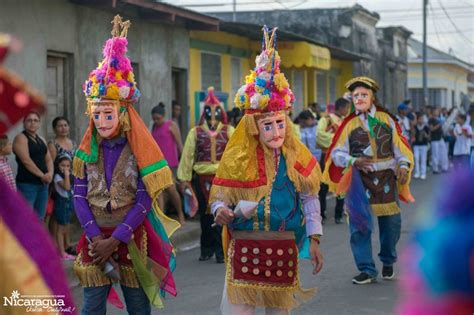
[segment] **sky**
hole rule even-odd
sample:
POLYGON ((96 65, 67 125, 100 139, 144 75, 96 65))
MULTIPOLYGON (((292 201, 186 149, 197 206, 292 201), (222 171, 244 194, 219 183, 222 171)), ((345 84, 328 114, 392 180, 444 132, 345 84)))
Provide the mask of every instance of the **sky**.
MULTIPOLYGON (((290 9, 295 10, 313 8, 326 8, 349 7, 357 3, 369 10, 378 12, 381 18, 377 25, 379 27, 401 25, 413 32, 412 37, 421 41, 423 29, 422 22, 423 12, 422 8, 423 0, 309 0, 237 0, 237 11, 278 10, 290 9)), ((453 55, 474 65, 474 0, 428 0, 428 16, 427 27, 428 45, 453 55)), ((232 11, 233 0, 163 0, 167 2, 201 12, 232 11)))

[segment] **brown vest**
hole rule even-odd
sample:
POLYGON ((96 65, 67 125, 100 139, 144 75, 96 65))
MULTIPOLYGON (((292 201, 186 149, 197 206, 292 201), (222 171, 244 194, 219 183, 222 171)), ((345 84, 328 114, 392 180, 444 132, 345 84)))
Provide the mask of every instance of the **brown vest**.
POLYGON ((108 190, 105 176, 103 152, 101 147, 99 147, 98 163, 89 163, 86 168, 88 181, 88 188, 87 199, 98 225, 102 227, 112 227, 121 223, 125 215, 133 206, 135 202, 137 187, 138 169, 135 157, 132 153, 129 145, 127 143, 123 149, 115 167, 113 171, 110 188, 108 190), (110 204, 111 211, 107 211, 107 204, 110 204))
POLYGON ((219 132, 218 132, 216 136, 211 136, 208 131, 204 129, 200 126, 196 127, 196 137, 195 162, 208 162, 215 163, 219 162, 222 156, 226 146, 228 139, 227 127, 225 124, 219 132))

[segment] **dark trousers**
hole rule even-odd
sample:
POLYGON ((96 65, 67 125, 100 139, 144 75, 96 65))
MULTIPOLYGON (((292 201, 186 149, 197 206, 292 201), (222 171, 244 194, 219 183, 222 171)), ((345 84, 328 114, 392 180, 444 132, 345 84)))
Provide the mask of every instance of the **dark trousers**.
POLYGON ((208 211, 208 199, 209 191, 202 191, 209 189, 212 182, 206 183, 203 186, 203 181, 199 179, 199 175, 195 175, 193 179, 193 185, 199 205, 199 209, 201 229, 201 236, 200 240, 201 250, 201 256, 211 256, 215 254, 217 258, 224 258, 223 252, 221 235, 222 233, 222 226, 211 227, 214 222, 214 216, 208 211))
MULTIPOLYGON (((326 201, 327 195, 329 188, 327 184, 321 183, 320 189, 319 192, 319 197, 321 212, 321 216, 326 219, 326 201)), ((335 217, 336 218, 342 218, 344 209, 344 198, 336 198, 335 217)), ((322 153, 320 164, 321 170, 322 171, 324 171, 325 164, 325 160, 326 152, 322 153)))

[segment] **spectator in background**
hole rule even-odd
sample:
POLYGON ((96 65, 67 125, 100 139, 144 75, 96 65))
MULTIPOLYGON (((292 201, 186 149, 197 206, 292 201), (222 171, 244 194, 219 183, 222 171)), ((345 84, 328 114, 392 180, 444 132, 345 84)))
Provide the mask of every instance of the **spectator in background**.
POLYGON ((172 121, 175 122, 179 129, 181 128, 181 116, 182 108, 180 104, 175 100, 173 100, 172 103, 172 121))
POLYGON ((316 119, 318 121, 320 120, 321 116, 321 109, 318 103, 317 102, 313 102, 313 103, 308 104, 308 109, 313 115, 316 119))
MULTIPOLYGON (((335 113, 330 113, 326 116, 320 119, 317 128, 317 132, 316 136, 317 140, 317 145, 322 151, 322 155, 320 161, 321 170, 324 171, 325 165, 326 153, 330 145, 337 130, 341 124, 344 118, 349 112, 350 101, 345 98, 339 98, 335 103, 335 113)), ((321 207, 321 215, 324 223, 326 219, 326 199, 329 187, 325 184, 321 183, 319 194, 319 198, 321 207)), ((343 198, 336 198, 335 220, 336 224, 342 223, 344 200, 343 198)))
POLYGON ((426 172, 428 149, 428 145, 430 138, 430 132, 429 128, 425 122, 424 114, 420 113, 417 113, 417 123, 414 130, 414 138, 413 145, 415 164, 413 177, 416 178, 426 179, 426 172))
POLYGON ((456 124, 453 133, 456 138, 456 141, 454 145, 453 162, 455 169, 469 167, 470 161, 471 141, 473 134, 472 129, 470 125, 467 121, 467 116, 464 114, 458 114, 456 118, 456 124))
POLYGON ((16 157, 16 161, 18 165, 18 170, 16 178, 17 186, 18 190, 34 209, 40 220, 44 220, 48 196, 48 185, 51 183, 53 175, 53 162, 47 146, 45 140, 36 133, 40 127, 40 116, 38 112, 31 111, 24 117, 24 130, 14 138, 13 145, 13 151, 16 157))
MULTIPOLYGON (((68 118, 61 116, 57 116, 59 117, 53 118, 52 127, 56 137, 48 142, 48 147, 54 166, 57 163, 56 158, 66 154, 72 159, 74 158, 77 147, 75 142, 70 137, 70 124, 68 118)), ((66 252, 71 255, 77 255, 75 248, 71 245, 69 229, 64 229, 64 247, 66 248, 66 252)), ((50 216, 49 223, 49 229, 55 240, 58 238, 58 227, 56 217, 54 214, 50 216)))
POLYGON ((310 151, 315 158, 319 161, 321 161, 322 150, 319 147, 318 149, 316 141, 317 129, 316 120, 312 113, 308 110, 304 110, 298 116, 299 120, 301 135, 301 140, 306 146, 310 151))
POLYGON ((73 210, 72 185, 73 177, 71 176, 72 164, 72 158, 67 154, 60 154, 55 160, 55 174, 53 180, 53 190, 54 208, 53 212, 57 223, 57 232, 55 240, 57 244, 60 254, 63 260, 75 260, 74 256, 68 253, 65 249, 65 240, 68 234, 69 227, 71 222, 71 217, 73 210))
POLYGON ((70 125, 69 120, 65 117, 60 116, 53 119, 52 127, 55 134, 55 138, 48 143, 48 147, 51 157, 54 163, 57 156, 65 154, 69 155, 71 159, 75 156, 76 147, 76 143, 70 138, 70 125))
POLYGON ((227 115, 229 120, 229 124, 234 127, 236 127, 240 121, 243 115, 242 111, 239 108, 235 107, 232 110, 227 112, 227 115))
POLYGON ((449 167, 448 154, 448 149, 443 137, 443 128, 438 116, 439 112, 439 108, 435 108, 432 112, 432 114, 428 122, 430 130, 431 138, 431 165, 433 173, 437 174, 441 172, 447 172, 449 167))
MULTIPOLYGON (((161 102, 153 108, 151 114, 154 122, 151 134, 161 149, 170 169, 172 170, 174 179, 176 182, 176 174, 179 161, 179 157, 182 153, 183 149, 183 143, 182 145, 180 130, 177 124, 174 120, 165 120, 165 105, 161 102)), ((165 203, 165 197, 169 197, 172 201, 173 205, 177 212, 180 224, 185 224, 185 218, 181 198, 176 188, 176 185, 172 185, 165 190, 164 193, 159 196, 159 205, 161 209, 164 209, 165 203)))
POLYGON ((0 138, 0 177, 9 185, 12 190, 16 190, 15 178, 14 177, 13 172, 8 162, 8 157, 12 152, 12 144, 9 140, 7 135, 1 135, 0 138))
POLYGON ((411 133, 410 122, 409 117, 408 119, 407 114, 409 111, 409 106, 405 103, 403 102, 398 105, 397 112, 398 110, 398 115, 396 115, 396 117, 401 128, 403 134, 407 140, 411 140, 410 133, 411 133))
MULTIPOLYGON (((468 112, 468 117, 469 123, 473 131, 474 131, 474 105, 471 104, 471 105, 468 112)), ((474 135, 471 139, 470 163, 471 169, 474 169, 474 135)))

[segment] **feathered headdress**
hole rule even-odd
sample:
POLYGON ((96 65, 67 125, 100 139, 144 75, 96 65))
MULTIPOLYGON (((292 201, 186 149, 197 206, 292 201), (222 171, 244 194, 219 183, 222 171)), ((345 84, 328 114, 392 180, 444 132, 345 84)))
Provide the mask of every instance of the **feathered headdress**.
POLYGON ((262 51, 256 58, 256 67, 245 78, 245 83, 238 91, 234 100, 235 106, 250 112, 265 112, 287 110, 291 109, 294 100, 294 96, 283 73, 280 72, 280 57, 276 48, 277 41, 276 28, 269 30, 265 25, 263 28, 262 51))
MULTIPOLYGON (((128 42, 126 36, 131 25, 130 21, 123 21, 118 14, 113 20, 112 37, 106 41, 103 51, 103 59, 96 68, 90 74, 84 85, 84 91, 88 104, 87 111, 90 115, 91 105, 105 105, 118 106, 120 111, 121 130, 127 138, 133 154, 136 158, 140 173, 151 197, 155 199, 160 191, 172 184, 172 176, 166 161, 160 149, 149 132, 146 126, 133 106, 140 96, 133 74, 131 63, 126 55, 128 42)), ((76 177, 84 178, 84 163, 96 163, 98 158, 98 144, 100 139, 91 116, 89 126, 82 140, 73 162, 73 173, 76 177)))

